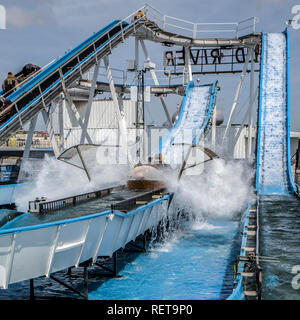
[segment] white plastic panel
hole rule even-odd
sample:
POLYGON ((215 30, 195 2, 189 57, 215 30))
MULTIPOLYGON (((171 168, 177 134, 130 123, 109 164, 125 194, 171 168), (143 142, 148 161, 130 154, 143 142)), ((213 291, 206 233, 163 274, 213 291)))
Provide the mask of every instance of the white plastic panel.
POLYGON ((134 218, 130 229, 128 235, 127 242, 131 242, 130 241, 135 239, 137 235, 136 234, 140 224, 143 213, 144 212, 140 212, 140 213, 134 215, 134 218))
POLYGON ((6 286, 6 279, 7 277, 9 254, 10 256, 12 244, 13 234, 10 234, 5 236, 0 237, 0 287, 3 288, 6 286))
POLYGON ((103 236, 105 230, 109 219, 107 215, 105 215, 91 220, 91 222, 89 226, 89 230, 87 235, 84 247, 80 258, 79 263, 86 261, 92 257, 97 253, 99 246, 101 243, 103 236))
MULTIPOLYGON (((51 246, 56 234, 57 228, 56 226, 47 228, 33 230, 16 233, 15 246, 10 279, 9 283, 17 282, 28 279, 45 275, 48 265, 49 258, 51 251, 51 246)), ((0 240, 1 243, 1 237, 0 240)))
POLYGON ((103 239, 100 246, 98 253, 98 256, 112 256, 115 243, 116 243, 118 234, 120 230, 123 219, 122 217, 115 215, 114 214, 112 221, 110 221, 104 233, 103 239))
POLYGON ((126 244, 126 240, 128 236, 128 233, 131 227, 134 218, 135 217, 131 215, 129 216, 125 216, 123 219, 122 227, 121 227, 116 243, 114 247, 114 251, 115 251, 121 248, 124 248, 126 244))

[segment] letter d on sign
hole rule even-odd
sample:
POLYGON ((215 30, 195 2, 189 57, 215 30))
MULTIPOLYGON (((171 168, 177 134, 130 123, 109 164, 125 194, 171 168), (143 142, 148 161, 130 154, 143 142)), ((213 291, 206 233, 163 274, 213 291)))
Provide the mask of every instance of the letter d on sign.
POLYGON ((294 274, 296 274, 293 278, 291 283, 293 288, 293 289, 297 290, 300 289, 300 265, 296 265, 295 267, 294 265, 291 272, 294 274))
POLYGON ((4 6, 2 5, 0 5, 0 29, 6 29, 6 10, 4 6))

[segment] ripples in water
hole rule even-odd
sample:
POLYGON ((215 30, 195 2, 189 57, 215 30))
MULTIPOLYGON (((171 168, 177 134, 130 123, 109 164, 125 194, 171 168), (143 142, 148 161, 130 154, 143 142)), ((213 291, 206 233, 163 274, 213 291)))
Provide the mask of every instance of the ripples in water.
POLYGON ((280 259, 280 262, 262 262, 263 274, 263 278, 262 299, 273 299, 279 300, 284 299, 300 299, 300 290, 293 289, 292 284, 292 280, 295 275, 292 271, 293 266, 300 265, 300 203, 297 198, 290 196, 265 196, 261 201, 260 221, 261 229, 260 235, 261 255, 271 257, 276 257, 280 259))

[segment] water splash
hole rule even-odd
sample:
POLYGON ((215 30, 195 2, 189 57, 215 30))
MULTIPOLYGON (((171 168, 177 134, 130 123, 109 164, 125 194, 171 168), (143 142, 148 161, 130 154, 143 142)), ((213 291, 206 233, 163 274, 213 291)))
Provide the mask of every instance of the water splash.
POLYGON ((191 212, 195 217, 202 218, 222 218, 231 219, 237 216, 249 202, 251 181, 253 177, 253 170, 243 163, 231 160, 227 161, 223 159, 215 159, 206 166, 202 175, 194 176, 183 176, 179 183, 176 181, 173 176, 166 181, 169 187, 176 191, 174 199, 178 208, 184 209, 188 212, 191 212))
MULTIPOLYGON (((14 200, 18 209, 18 210, 27 211, 29 201, 33 200, 37 197, 45 197, 50 200, 53 199, 57 199, 88 192, 113 185, 125 184, 126 182, 129 168, 127 166, 107 165, 99 165, 89 168, 92 181, 89 182, 84 171, 80 169, 48 156, 45 156, 40 165, 40 167, 33 182, 26 185, 18 193, 14 195, 14 200)), ((36 163, 28 162, 24 169, 28 172, 36 171, 35 164, 36 163)))

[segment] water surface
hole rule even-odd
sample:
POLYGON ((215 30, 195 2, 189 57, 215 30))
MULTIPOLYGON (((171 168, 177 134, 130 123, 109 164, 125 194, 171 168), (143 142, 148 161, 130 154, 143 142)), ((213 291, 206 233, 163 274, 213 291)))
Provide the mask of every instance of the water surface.
POLYGON ((278 300, 287 299, 300 299, 300 290, 294 290, 291 284, 294 274, 292 274, 292 268, 296 265, 300 265, 300 201, 296 198, 292 196, 266 196, 261 203, 261 211, 260 215, 261 225, 261 255, 271 257, 276 257, 280 259, 279 263, 269 262, 262 262, 263 274, 263 282, 262 299, 274 299, 278 300))

